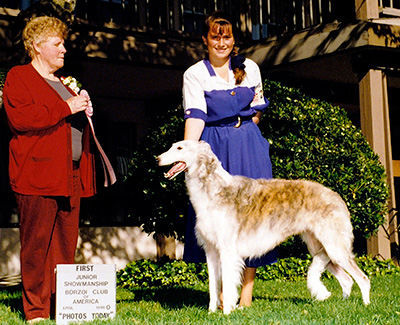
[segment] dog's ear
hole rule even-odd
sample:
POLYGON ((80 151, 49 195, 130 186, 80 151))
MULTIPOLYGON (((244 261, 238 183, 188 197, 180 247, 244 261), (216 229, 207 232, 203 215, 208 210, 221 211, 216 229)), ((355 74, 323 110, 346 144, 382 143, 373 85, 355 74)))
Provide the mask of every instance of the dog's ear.
POLYGON ((210 145, 206 142, 202 141, 199 142, 200 145, 198 153, 198 176, 203 179, 209 177, 214 171, 217 167, 218 162, 218 158, 216 156, 213 152, 210 145))
POLYGON ((199 140, 198 143, 199 148, 198 152, 203 153, 207 153, 211 155, 210 153, 214 154, 213 153, 211 147, 211 145, 207 142, 203 140, 199 140))

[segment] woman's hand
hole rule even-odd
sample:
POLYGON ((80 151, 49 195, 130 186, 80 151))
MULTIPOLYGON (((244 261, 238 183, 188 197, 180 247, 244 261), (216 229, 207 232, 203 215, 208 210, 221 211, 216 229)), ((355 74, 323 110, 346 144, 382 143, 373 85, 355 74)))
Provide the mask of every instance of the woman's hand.
POLYGON ((92 103, 90 99, 90 97, 87 91, 83 89, 80 93, 80 96, 84 96, 88 101, 88 105, 85 112, 88 117, 91 117, 93 114, 93 108, 92 103))
POLYGON ((75 96, 70 98, 66 101, 70 108, 72 114, 75 114, 82 111, 85 111, 86 115, 90 117, 91 116, 93 115, 93 108, 92 103, 88 94, 86 90, 82 90, 79 96, 75 96))
POLYGON ((257 125, 260 121, 262 116, 262 112, 257 112, 255 116, 252 117, 253 122, 257 125))
POLYGON ((69 106, 72 114, 75 114, 79 112, 83 111, 87 109, 89 104, 89 100, 84 96, 78 95, 80 96, 74 96, 66 100, 66 102, 69 106))

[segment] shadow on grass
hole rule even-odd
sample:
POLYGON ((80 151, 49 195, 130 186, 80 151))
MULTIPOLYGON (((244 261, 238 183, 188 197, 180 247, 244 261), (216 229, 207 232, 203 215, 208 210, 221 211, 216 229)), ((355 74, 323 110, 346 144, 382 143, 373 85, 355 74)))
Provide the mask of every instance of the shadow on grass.
MULTIPOLYGON (((134 298, 131 297, 127 299, 120 299, 119 302, 128 302, 151 301, 158 302, 164 308, 172 310, 180 309, 186 307, 198 307, 204 309, 208 309, 209 299, 208 291, 205 291, 192 288, 172 287, 174 288, 141 288, 128 290, 134 294, 134 298)), ((265 294, 267 295, 257 294, 253 296, 253 301, 260 300, 270 304, 283 301, 297 305, 302 305, 314 302, 312 298, 302 297, 299 295, 288 295, 284 293, 280 295, 275 294, 271 295, 265 294)))
POLYGON ((291 303, 295 305, 304 305, 312 303, 314 300, 310 298, 303 298, 292 296, 294 297, 284 296, 279 297, 273 296, 275 297, 267 296, 263 296, 257 295, 257 296, 253 298, 253 302, 257 300, 261 300, 264 301, 269 304, 273 303, 282 302, 282 301, 291 303))
POLYGON ((21 285, 15 285, 17 286, 4 287, 0 287, 0 304, 2 304, 5 306, 9 307, 13 313, 17 313, 22 315, 24 314, 23 310, 22 299, 22 289, 21 285))
MULTIPOLYGON (((134 294, 126 298, 117 296, 117 303, 125 303, 145 301, 148 302, 158 302, 163 308, 171 310, 176 310, 188 307, 196 307, 207 310, 209 302, 209 296, 208 291, 200 290, 195 288, 177 287, 169 287, 167 288, 150 288, 124 289, 134 294)), ((17 286, 0 288, 0 303, 10 308, 12 312, 23 315, 23 310, 21 294, 21 285, 17 286)), ((301 297, 297 295, 291 296, 284 293, 280 294, 275 292, 271 294, 262 294, 258 293, 254 295, 253 302, 258 300, 263 301, 269 304, 280 301, 284 301, 292 303, 296 305, 301 305, 310 303, 314 300, 310 298, 301 297)))
MULTIPOLYGON (((117 297, 117 302, 126 302, 151 301, 155 301, 167 308, 174 309, 191 306, 200 307, 208 307, 209 297, 207 292, 191 288, 177 287, 173 287, 171 288, 141 288, 128 290, 134 294, 134 298, 130 298, 126 299, 117 297)), ((21 285, 9 287, 0 287, 0 304, 10 308, 12 312, 23 314, 22 298, 21 293, 21 285)))
POLYGON ((170 288, 142 288, 128 290, 134 294, 134 298, 127 299, 122 299, 118 302, 128 302, 151 301, 155 301, 161 304, 164 308, 171 309, 180 309, 184 307, 193 307, 208 308, 209 298, 208 292, 203 291, 191 288, 174 287, 170 288))

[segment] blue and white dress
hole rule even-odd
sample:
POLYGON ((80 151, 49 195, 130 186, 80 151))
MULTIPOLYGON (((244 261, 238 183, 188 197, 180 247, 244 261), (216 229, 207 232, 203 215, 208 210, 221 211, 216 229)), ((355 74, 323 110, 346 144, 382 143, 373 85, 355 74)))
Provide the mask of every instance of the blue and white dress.
MULTIPOLYGON (((235 78, 230 66, 229 71, 229 82, 218 76, 213 69, 209 61, 205 59, 188 68, 184 74, 183 91, 183 102, 185 113, 185 118, 197 118, 205 121, 205 127, 200 139, 209 143, 225 169, 232 175, 240 175, 252 178, 272 178, 272 168, 269 153, 269 143, 262 135, 257 125, 252 121, 252 117, 259 111, 263 112, 267 107, 269 103, 263 96, 262 84, 260 71, 258 65, 253 61, 247 58, 244 62, 246 74, 244 79, 240 85, 235 85, 235 78), (241 123, 240 127, 235 127, 240 119, 241 123)), ((195 224, 195 214, 191 206, 189 212, 184 251, 184 260, 188 262, 205 262, 205 253, 197 244, 194 230, 195 224)), ((247 267, 255 267, 270 264, 276 262, 278 252, 274 250, 261 257, 246 261, 247 267)))

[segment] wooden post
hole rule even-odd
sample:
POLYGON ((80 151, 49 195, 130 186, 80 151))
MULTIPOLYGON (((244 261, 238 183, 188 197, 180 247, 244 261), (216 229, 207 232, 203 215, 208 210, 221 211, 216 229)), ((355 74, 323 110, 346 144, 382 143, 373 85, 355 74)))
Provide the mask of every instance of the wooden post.
POLYGON ((166 236, 161 234, 156 234, 157 252, 157 258, 158 260, 162 258, 164 255, 168 256, 171 260, 176 259, 176 243, 175 238, 166 236))
MULTIPOLYGON (((359 83, 361 126, 362 131, 372 148, 378 155, 382 163, 386 170, 388 183, 390 188, 389 209, 395 207, 395 200, 393 170, 389 114, 386 76, 381 70, 369 70, 359 83)), ((387 219, 384 225, 391 235, 389 239, 382 227, 377 234, 369 239, 367 245, 368 253, 374 256, 380 256, 384 259, 392 258, 391 243, 398 243, 398 236, 395 230, 397 223, 396 217, 389 223, 391 216, 387 214, 387 219)))
POLYGON ((355 7, 356 13, 356 18, 359 20, 364 20, 375 19, 379 18, 379 13, 378 0, 355 0, 355 4, 356 8, 355 7))

